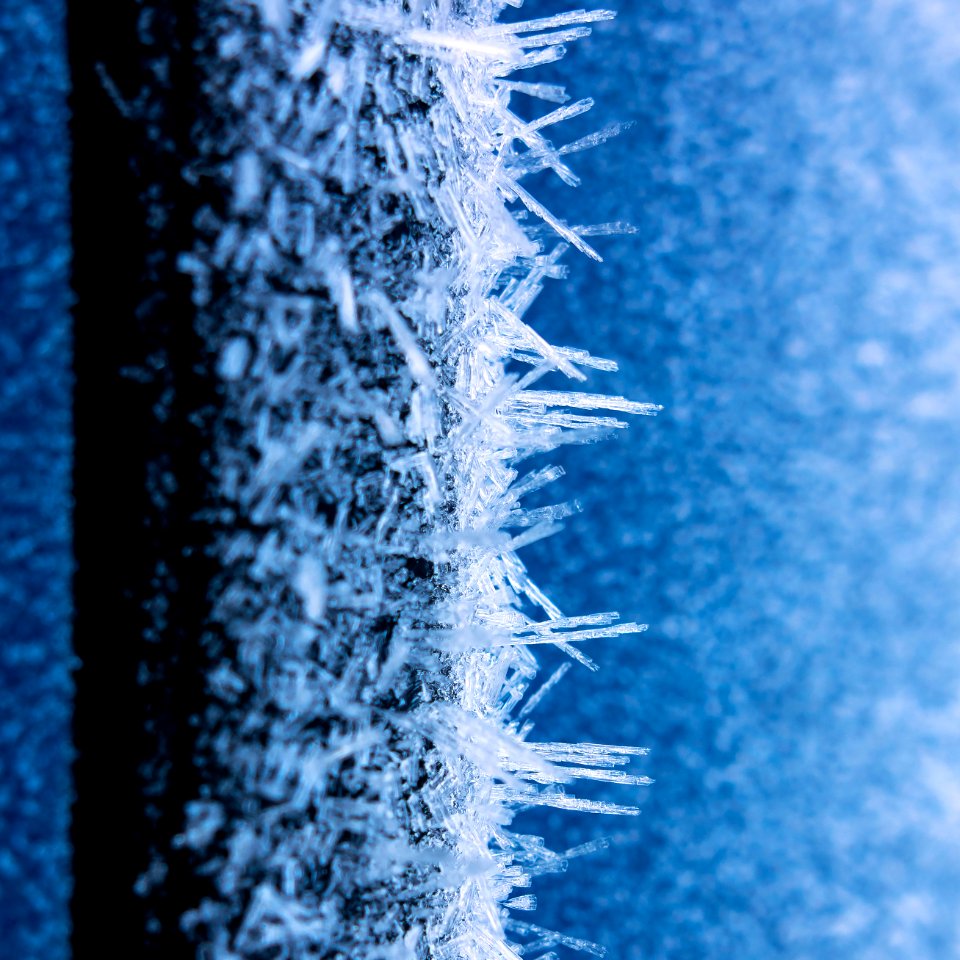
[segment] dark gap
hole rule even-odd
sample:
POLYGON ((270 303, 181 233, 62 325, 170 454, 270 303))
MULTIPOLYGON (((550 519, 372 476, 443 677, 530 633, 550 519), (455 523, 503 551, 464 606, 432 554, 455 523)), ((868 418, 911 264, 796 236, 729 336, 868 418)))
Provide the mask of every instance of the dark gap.
POLYGON ((200 777, 195 761, 196 717, 204 707, 200 637, 208 618, 208 585, 213 573, 204 525, 196 517, 208 498, 207 438, 195 415, 217 401, 195 328, 189 280, 177 270, 177 255, 192 248, 192 221, 201 199, 181 173, 193 156, 190 133, 196 117, 195 14, 188 3, 103 0, 94 7, 78 1, 69 5, 73 163, 72 184, 75 310, 75 650, 79 660, 74 728, 76 800, 73 811, 74 884, 72 949, 75 960, 111 954, 141 958, 172 958, 189 953, 179 927, 180 915, 203 896, 192 867, 171 842, 181 828, 184 803, 198 796, 200 777))

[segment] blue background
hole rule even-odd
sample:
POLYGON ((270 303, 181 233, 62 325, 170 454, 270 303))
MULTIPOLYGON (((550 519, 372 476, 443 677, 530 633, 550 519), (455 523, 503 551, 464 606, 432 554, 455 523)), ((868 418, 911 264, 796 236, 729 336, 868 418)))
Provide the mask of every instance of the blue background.
POLYGON ((54 0, 22 0, 0 6, 0 956, 30 960, 51 960, 68 955, 70 873, 69 852, 71 651, 70 646, 70 537, 71 379, 70 372, 67 69, 62 5, 54 0))
MULTIPOLYGON (((538 882, 537 922, 604 943, 615 958, 941 959, 960 955, 960 374, 960 178, 960 37, 951 5, 938 3, 685 0, 620 4, 620 15, 540 75, 599 102, 594 111, 553 134, 559 144, 615 118, 637 125, 612 143, 570 160, 585 182, 578 192, 541 174, 530 191, 572 224, 627 218, 640 228, 639 236, 596 241, 607 262, 571 260, 572 280, 552 285, 535 308, 532 321, 549 339, 619 360, 621 373, 593 378, 596 388, 666 405, 658 420, 638 422, 619 440, 553 455, 569 472, 553 496, 580 496, 587 509, 559 536, 523 551, 532 572, 568 615, 612 609, 652 625, 645 636, 594 642, 588 651, 603 665, 597 676, 579 668, 538 712, 537 738, 638 743, 653 748, 644 770, 658 781, 642 793, 643 817, 630 821, 558 813, 530 821, 555 848, 605 833, 620 841, 604 853, 572 862, 567 876, 538 882)), ((520 16, 543 15, 562 6, 527 2, 520 16)), ((578 791, 624 802, 626 789, 578 791)))

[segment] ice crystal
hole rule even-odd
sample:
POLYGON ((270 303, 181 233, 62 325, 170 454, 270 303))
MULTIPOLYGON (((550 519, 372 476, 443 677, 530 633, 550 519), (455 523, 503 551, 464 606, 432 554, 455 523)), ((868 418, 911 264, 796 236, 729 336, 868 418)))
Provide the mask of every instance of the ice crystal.
POLYGON ((523 23, 500 23, 500 2, 435 0, 205 0, 200 6, 205 117, 194 133, 203 162, 193 175, 211 182, 216 199, 197 216, 198 244, 182 258, 223 398, 213 449, 219 504, 211 514, 223 573, 214 586, 215 614, 206 637, 211 705, 203 721, 204 795, 189 806, 180 845, 195 851, 199 870, 211 878, 210 895, 183 919, 186 930, 211 958, 551 956, 556 945, 602 956, 602 948, 513 918, 536 907, 529 883, 588 849, 553 854, 540 839, 509 830, 515 811, 530 805, 634 815, 636 806, 574 797, 562 786, 578 779, 638 785, 649 781, 619 768, 642 751, 633 748, 531 741, 528 715, 567 671, 562 668, 530 695, 538 667, 529 646, 551 643, 584 666, 595 666, 577 643, 645 629, 612 613, 567 618, 531 581, 516 551, 557 531, 577 503, 529 508, 522 499, 560 477, 559 468, 524 469, 524 461, 567 443, 588 443, 626 425, 620 415, 652 414, 656 407, 619 397, 535 388, 547 372, 583 382, 583 368, 616 369, 579 348, 553 346, 523 319, 546 282, 565 275, 560 260, 570 248, 600 259, 585 238, 630 231, 625 223, 573 227, 545 208, 519 181, 547 168, 571 186, 580 182, 564 158, 615 133, 611 128, 557 149, 545 134, 593 105, 519 72, 556 59, 608 11, 577 11, 523 23), (561 105, 528 123, 510 108, 517 94, 561 105))

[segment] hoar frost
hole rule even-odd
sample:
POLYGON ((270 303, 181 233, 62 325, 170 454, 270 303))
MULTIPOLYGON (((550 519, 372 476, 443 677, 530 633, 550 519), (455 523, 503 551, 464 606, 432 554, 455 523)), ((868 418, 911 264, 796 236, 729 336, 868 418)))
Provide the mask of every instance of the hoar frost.
POLYGON ((580 779, 635 785, 649 781, 624 769, 640 748, 531 741, 529 715, 570 668, 566 664, 537 686, 533 645, 552 644, 589 669, 597 668, 578 644, 644 629, 609 613, 567 618, 531 581, 516 551, 555 531, 577 503, 527 509, 524 499, 562 476, 558 467, 525 468, 525 461, 567 443, 588 443, 624 426, 623 414, 653 414, 657 407, 617 397, 536 388, 550 371, 582 382, 584 369, 615 370, 615 365, 577 348, 552 346, 523 319, 570 247, 599 260, 588 238, 631 230, 625 223, 569 226, 520 185, 526 175, 546 169, 576 186, 568 158, 619 132, 615 126, 557 148, 548 137, 556 124, 591 108, 526 70, 555 60, 609 11, 577 11, 528 22, 499 23, 500 3, 203 0, 198 9, 205 45, 199 56, 206 116, 194 135, 215 199, 197 216, 197 246, 181 258, 223 397, 213 445, 218 504, 211 511, 222 572, 213 588, 214 618, 205 636, 210 700, 196 761, 204 767, 204 793, 188 806, 179 845, 195 852, 198 872, 210 878, 209 895, 182 920, 191 938, 210 958, 403 957, 552 957, 558 945, 600 956, 602 948, 528 923, 532 877, 559 870, 592 845, 559 853, 510 828, 515 811, 530 805, 634 815, 636 807, 579 798, 561 786, 580 779), (538 119, 524 122, 509 107, 516 96, 539 98, 549 106, 538 119))

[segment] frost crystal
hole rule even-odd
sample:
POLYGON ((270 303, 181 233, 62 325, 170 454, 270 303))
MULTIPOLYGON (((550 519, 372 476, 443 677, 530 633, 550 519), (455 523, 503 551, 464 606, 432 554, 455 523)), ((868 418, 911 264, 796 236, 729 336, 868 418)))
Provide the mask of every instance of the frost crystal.
POLYGON ((583 368, 616 369, 581 349, 551 345, 523 319, 546 282, 565 275, 560 260, 570 247, 599 260, 586 238, 631 230, 627 224, 570 226, 537 201, 519 180, 545 168, 573 186, 580 181, 563 159, 616 133, 611 128, 557 149, 545 134, 593 105, 517 72, 554 60, 609 12, 580 10, 526 23, 498 23, 499 2, 434 0, 205 0, 199 7, 206 44, 200 55, 207 115, 195 136, 204 164, 193 174, 215 188, 196 225, 200 239, 181 265, 193 278, 200 327, 224 396, 213 447, 219 504, 212 514, 222 572, 214 587, 215 617, 205 638, 211 706, 203 721, 204 795, 189 806, 180 845, 196 851, 198 870, 211 878, 209 896, 184 918, 184 927, 209 957, 552 957, 556 945, 600 956, 603 949, 514 918, 535 909, 530 880, 588 849, 552 853, 540 839, 509 830, 515 810, 533 805, 634 815, 636 807, 578 798, 562 786, 576 780, 648 783, 620 768, 642 751, 633 748, 533 742, 527 717, 567 670, 564 666, 529 696, 538 667, 529 646, 551 644, 593 669, 579 642, 644 630, 609 613, 567 618, 531 581, 516 551, 554 532, 578 504, 528 508, 522 499, 562 475, 557 467, 524 471, 524 460, 567 443, 587 443, 626 425, 619 416, 655 413, 655 406, 610 396, 534 388, 552 370, 583 382, 583 368), (560 105, 529 123, 510 108, 516 94, 560 105))

